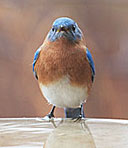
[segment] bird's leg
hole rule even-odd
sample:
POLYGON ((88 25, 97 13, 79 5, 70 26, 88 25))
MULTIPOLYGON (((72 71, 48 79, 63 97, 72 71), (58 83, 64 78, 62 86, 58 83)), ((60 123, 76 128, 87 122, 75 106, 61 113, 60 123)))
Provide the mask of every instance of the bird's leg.
POLYGON ((82 103, 81 106, 81 114, 82 118, 85 118, 84 109, 84 103, 82 103))
POLYGON ((54 118, 54 111, 56 107, 57 106, 53 106, 50 112, 47 116, 50 118, 54 118))
POLYGON ((75 122, 79 121, 83 118, 85 118, 84 111, 83 104, 81 104, 80 111, 80 113, 78 117, 74 118, 72 118, 74 121, 75 122))

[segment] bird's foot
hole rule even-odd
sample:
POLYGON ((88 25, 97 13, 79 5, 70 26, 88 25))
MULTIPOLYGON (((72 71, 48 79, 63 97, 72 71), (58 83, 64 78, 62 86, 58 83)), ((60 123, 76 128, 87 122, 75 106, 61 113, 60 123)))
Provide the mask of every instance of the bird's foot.
POLYGON ((50 120, 51 119, 55 117, 54 114, 55 106, 53 106, 50 112, 47 116, 50 120))
POLYGON ((44 119, 51 123, 52 123, 52 124, 54 127, 55 129, 57 127, 54 120, 54 114, 49 113, 49 114, 44 117, 44 119))
POLYGON ((55 106, 53 106, 50 112, 45 118, 48 120, 50 121, 48 122, 51 122, 56 129, 56 125, 54 121, 54 116, 55 118, 54 114, 55 106))
POLYGON ((55 117, 53 113, 49 113, 49 114, 46 116, 50 119, 55 117))
POLYGON ((47 121, 50 121, 54 119, 54 117, 52 117, 52 116, 48 114, 49 115, 46 115, 43 119, 47 121))
POLYGON ((82 115, 81 114, 77 117, 71 119, 75 122, 80 122, 82 119, 82 115))

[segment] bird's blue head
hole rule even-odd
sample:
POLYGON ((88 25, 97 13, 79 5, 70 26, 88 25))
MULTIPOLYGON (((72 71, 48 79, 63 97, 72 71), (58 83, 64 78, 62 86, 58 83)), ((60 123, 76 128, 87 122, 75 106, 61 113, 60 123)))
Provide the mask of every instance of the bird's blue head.
POLYGON ((69 18, 65 17, 61 17, 61 18, 56 19, 53 24, 51 29, 47 36, 49 41, 53 42, 57 40, 57 39, 64 38, 68 39, 70 41, 76 42, 80 41, 82 37, 82 33, 80 29, 75 21, 69 18))

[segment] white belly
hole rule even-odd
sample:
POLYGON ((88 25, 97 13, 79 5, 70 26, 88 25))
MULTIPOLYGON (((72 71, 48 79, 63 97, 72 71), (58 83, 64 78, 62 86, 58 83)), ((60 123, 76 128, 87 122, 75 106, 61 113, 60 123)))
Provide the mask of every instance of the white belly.
POLYGON ((79 106, 86 100, 88 95, 87 94, 87 88, 79 87, 75 86, 71 86, 70 82, 69 81, 68 77, 65 77, 63 78, 58 81, 53 83, 46 86, 41 83, 39 85, 42 92, 44 96, 48 101, 49 103, 59 107, 63 107, 74 108, 79 106))

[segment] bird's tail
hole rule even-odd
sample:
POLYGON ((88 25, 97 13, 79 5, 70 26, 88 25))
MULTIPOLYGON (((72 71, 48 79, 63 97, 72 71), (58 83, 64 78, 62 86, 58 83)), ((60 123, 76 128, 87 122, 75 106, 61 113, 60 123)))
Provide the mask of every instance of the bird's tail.
POLYGON ((82 107, 74 108, 67 108, 63 109, 65 110, 65 117, 68 118, 73 118, 73 119, 77 118, 81 116, 83 118, 85 118, 83 107, 83 105, 80 106, 82 107))

